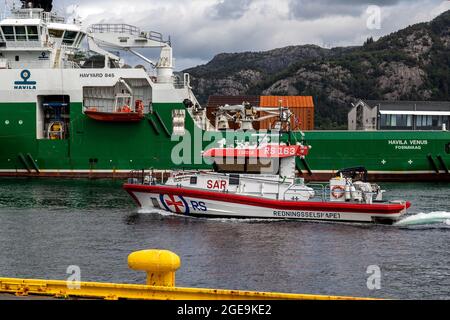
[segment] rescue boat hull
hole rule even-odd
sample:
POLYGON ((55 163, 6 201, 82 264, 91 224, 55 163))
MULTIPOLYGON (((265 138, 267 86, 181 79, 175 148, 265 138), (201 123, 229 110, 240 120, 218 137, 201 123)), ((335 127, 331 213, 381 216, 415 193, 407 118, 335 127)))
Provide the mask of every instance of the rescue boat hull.
POLYGON ((137 122, 141 121, 144 117, 144 114, 136 112, 102 112, 86 110, 85 113, 87 116, 97 121, 110 122, 137 122))
POLYGON ((159 209, 178 214, 192 216, 224 217, 233 218, 252 218, 283 219, 361 222, 369 222, 392 223, 398 220, 410 206, 410 202, 362 204, 341 202, 288 201, 284 200, 276 200, 260 197, 241 195, 222 192, 157 185, 143 185, 125 184, 124 188, 142 209, 149 210, 155 210, 159 209))

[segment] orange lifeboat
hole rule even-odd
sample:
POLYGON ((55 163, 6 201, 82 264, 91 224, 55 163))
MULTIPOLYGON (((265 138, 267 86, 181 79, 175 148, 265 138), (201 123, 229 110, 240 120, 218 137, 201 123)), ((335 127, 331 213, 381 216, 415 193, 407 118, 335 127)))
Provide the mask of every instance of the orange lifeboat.
POLYGON ((134 112, 128 105, 124 105, 120 107, 114 112, 106 112, 98 111, 97 108, 88 108, 85 112, 86 115, 91 118, 98 121, 113 122, 136 122, 141 121, 144 117, 144 106, 142 100, 136 100, 136 104, 134 112))

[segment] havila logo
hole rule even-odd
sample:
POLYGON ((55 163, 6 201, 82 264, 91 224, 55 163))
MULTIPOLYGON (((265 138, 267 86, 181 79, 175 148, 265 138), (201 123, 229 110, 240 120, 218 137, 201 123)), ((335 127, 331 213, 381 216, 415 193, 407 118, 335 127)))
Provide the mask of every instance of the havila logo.
POLYGON ((20 74, 21 79, 22 77, 22 81, 15 81, 14 84, 14 89, 19 90, 35 90, 36 88, 36 81, 33 81, 29 80, 31 76, 31 74, 29 70, 23 70, 20 74))

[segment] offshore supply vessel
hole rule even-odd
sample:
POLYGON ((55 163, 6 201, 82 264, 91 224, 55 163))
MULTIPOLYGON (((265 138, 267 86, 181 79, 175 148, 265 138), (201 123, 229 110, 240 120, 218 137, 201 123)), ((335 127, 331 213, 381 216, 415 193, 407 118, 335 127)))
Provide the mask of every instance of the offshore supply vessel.
MULTIPOLYGON (((400 132, 381 131, 365 132, 333 131, 292 131, 284 125, 275 126, 275 130, 265 132, 253 130, 252 123, 259 120, 255 106, 223 106, 214 125, 208 121, 205 110, 198 102, 191 88, 189 74, 175 74, 171 41, 158 32, 141 30, 134 26, 123 24, 95 24, 85 28, 78 20, 68 21, 54 13, 47 1, 22 1, 22 7, 11 11, 0 23, 0 176, 78 177, 125 177, 132 170, 152 168, 158 170, 187 169, 207 169, 212 167, 201 156, 202 151, 224 139, 227 145, 241 144, 253 140, 270 140, 293 144, 301 140, 311 146, 308 159, 296 158, 296 171, 309 180, 328 180, 340 167, 365 166, 372 180, 450 180, 450 133, 446 131, 400 132), (117 51, 136 56, 153 68, 152 72, 127 66, 117 51), (136 50, 140 48, 161 50, 159 60, 154 62, 136 50), (231 117, 240 123, 240 130, 230 130, 225 124, 231 117)), ((281 125, 287 123, 279 111, 267 116, 279 117, 281 125)))

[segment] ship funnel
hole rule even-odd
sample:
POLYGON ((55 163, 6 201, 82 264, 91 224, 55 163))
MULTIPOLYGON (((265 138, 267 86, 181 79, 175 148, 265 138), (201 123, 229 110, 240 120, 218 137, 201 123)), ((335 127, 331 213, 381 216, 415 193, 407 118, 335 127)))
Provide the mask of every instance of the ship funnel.
POLYGON ((22 9, 39 8, 43 9, 46 12, 51 12, 53 7, 53 0, 21 0, 22 5, 22 9))

